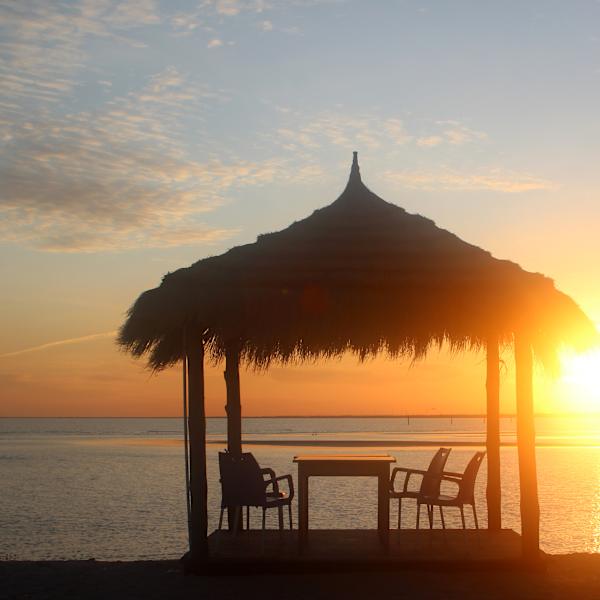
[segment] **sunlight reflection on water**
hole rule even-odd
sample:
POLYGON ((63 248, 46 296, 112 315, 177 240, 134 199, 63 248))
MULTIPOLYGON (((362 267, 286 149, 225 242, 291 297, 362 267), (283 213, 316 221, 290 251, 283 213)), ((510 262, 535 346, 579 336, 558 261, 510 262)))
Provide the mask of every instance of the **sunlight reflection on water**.
POLYGON ((594 477, 590 477, 590 479, 595 479, 595 496, 592 505, 591 516, 590 520, 593 531, 591 546, 587 550, 590 552, 600 552, 600 461, 597 462, 594 477))

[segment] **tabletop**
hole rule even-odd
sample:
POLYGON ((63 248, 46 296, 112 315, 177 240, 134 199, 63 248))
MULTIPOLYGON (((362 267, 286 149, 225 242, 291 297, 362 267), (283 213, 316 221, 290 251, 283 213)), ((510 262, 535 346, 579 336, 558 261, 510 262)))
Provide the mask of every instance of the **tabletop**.
POLYGON ((312 455, 296 456, 293 458, 293 462, 297 463, 304 462, 384 462, 391 463, 396 462, 396 458, 390 455, 385 454, 369 455, 361 454, 351 455, 339 455, 333 454, 329 455, 321 454, 310 454, 312 455))

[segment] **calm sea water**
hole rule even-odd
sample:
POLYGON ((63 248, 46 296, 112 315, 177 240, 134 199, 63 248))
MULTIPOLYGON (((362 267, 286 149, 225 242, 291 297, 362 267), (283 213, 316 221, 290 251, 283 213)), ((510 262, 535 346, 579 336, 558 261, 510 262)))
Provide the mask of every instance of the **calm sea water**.
MULTIPOLYGON (((187 548, 182 433, 181 419, 0 419, 0 559, 56 559, 79 558, 118 559, 179 558, 187 548)), ((329 418, 275 419, 244 419, 244 436, 260 463, 274 468, 278 473, 296 473, 293 455, 310 452, 390 452, 401 466, 426 467, 437 443, 454 445, 447 469, 461 470, 476 448, 459 445, 466 442, 484 442, 484 419, 329 418), (375 440, 387 444, 376 448, 343 446, 375 440), (432 446, 393 446, 397 442, 431 442, 432 446), (335 448, 319 446, 325 442, 338 444, 335 448), (269 441, 273 445, 260 445, 259 441, 269 441), (314 447, 298 446, 309 441, 314 447)), ((537 418, 538 468, 541 514, 541 538, 543 550, 555 553, 600 551, 600 417, 577 418, 537 418)), ((374 528, 376 524, 376 481, 368 478, 321 478, 311 484, 311 528, 374 528)), ((502 447, 503 513, 504 526, 519 530, 518 479, 516 448, 502 447)), ((222 448, 226 429, 225 420, 216 418, 208 421, 209 444, 208 455, 210 529, 216 528, 220 496, 216 453, 222 448)), ((478 480, 477 493, 480 518, 485 527, 485 462, 478 480)), ((514 441, 515 420, 506 418, 502 422, 502 439, 507 442, 514 441)), ((406 525, 414 526, 414 514, 407 507, 403 513, 406 525)), ((459 520, 449 508, 447 520, 451 526, 459 526, 459 520)), ((393 504, 390 518, 394 525, 397 506, 393 504)), ((259 526, 259 511, 255 509, 253 525, 259 526)))

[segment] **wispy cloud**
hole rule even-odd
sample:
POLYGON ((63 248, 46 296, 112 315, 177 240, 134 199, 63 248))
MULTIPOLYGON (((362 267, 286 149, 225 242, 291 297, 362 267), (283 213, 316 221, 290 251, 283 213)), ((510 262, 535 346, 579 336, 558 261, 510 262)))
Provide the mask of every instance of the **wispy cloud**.
POLYGON ((216 12, 221 15, 232 16, 239 14, 242 10, 247 9, 253 10, 254 9, 253 5, 256 3, 243 2, 239 0, 217 0, 214 4, 216 12))
MULTIPOLYGON (((3 84, 0 93, 0 231, 3 241, 54 252, 90 252, 215 243, 236 233, 233 228, 206 225, 206 214, 232 199, 244 189, 273 182, 300 183, 324 176, 319 158, 332 149, 355 149, 386 156, 408 148, 433 155, 428 148, 464 146, 485 141, 486 135, 457 120, 417 120, 373 110, 351 111, 341 107, 309 114, 286 107, 270 107, 275 116, 264 129, 251 132, 254 160, 244 160, 237 154, 236 133, 211 133, 211 117, 229 102, 227 95, 204 84, 198 75, 170 66, 148 76, 138 73, 124 86, 101 69, 90 71, 86 54, 89 38, 113 40, 135 55, 146 40, 142 32, 162 26, 164 35, 189 34, 199 28, 205 37, 198 47, 208 54, 227 44, 218 27, 234 18, 267 32, 278 30, 283 8, 316 6, 336 0, 201 0, 188 11, 152 0, 84 0, 67 4, 0 0, 0 50, 6 58, 0 67, 3 84), (83 72, 91 72, 95 89, 92 102, 78 102, 77 87, 85 86, 83 72)), ((455 171, 395 173, 396 182, 406 186, 446 189, 540 189, 548 182, 498 173, 465 176, 455 171)))
MULTIPOLYGON (((209 89, 199 78, 171 67, 144 78, 138 71, 125 87, 112 79, 109 71, 90 64, 89 40, 111 40, 133 56, 145 46, 149 29, 158 35, 189 34, 200 28, 209 52, 227 44, 218 33, 218 24, 243 13, 257 15, 289 6, 312 6, 320 1, 202 0, 189 9, 152 0, 81 0, 70 3, 0 0, 0 77, 3 83, 0 92, 0 234, 4 241, 50 251, 98 251, 215 242, 233 234, 235 230, 205 225, 202 215, 226 202, 236 190, 277 180, 294 181, 316 171, 312 164, 298 165, 288 173, 286 162, 280 157, 249 161, 238 158, 230 146, 210 136, 205 125, 211 107, 228 101, 222 92, 209 89), (80 102, 79 87, 89 96, 88 74, 92 72, 98 91, 91 102, 80 102), (202 148, 189 133, 202 140, 202 148)), ((268 31, 272 22, 264 17, 261 28, 268 31)))
POLYGON ((414 144, 418 147, 453 146, 479 142, 488 138, 484 132, 477 131, 457 121, 432 121, 427 126, 429 133, 423 134, 424 125, 406 121, 398 116, 382 116, 374 112, 357 113, 340 110, 336 112, 323 112, 311 117, 288 109, 284 120, 285 126, 279 127, 271 140, 289 150, 315 149, 331 145, 345 147, 356 147, 372 150, 377 150, 414 144))
POLYGON ((73 90, 77 83, 75 75, 85 68, 84 40, 90 36, 109 38, 134 46, 143 46, 142 42, 128 35, 130 31, 158 24, 160 20, 156 0, 128 0, 121 2, 110 0, 97 1, 86 0, 68 5, 50 2, 0 0, 0 52, 3 57, 0 67, 0 77, 3 81, 2 93, 25 101, 54 102, 73 90))
POLYGON ((453 190, 476 191, 487 190, 508 193, 516 193, 551 189, 556 186, 553 182, 527 174, 510 172, 500 169, 491 169, 487 172, 465 173, 450 169, 442 169, 438 171, 418 171, 414 172, 400 171, 386 171, 383 176, 390 182, 408 188, 430 190, 453 190))
POLYGON ((166 3, 161 6, 164 13, 160 16, 168 22, 175 36, 187 36, 200 32, 213 36, 217 35, 217 39, 223 38, 223 32, 231 22, 243 22, 247 27, 256 28, 265 32, 274 31, 295 35, 300 33, 299 27, 293 23, 293 17, 290 9, 307 9, 324 5, 344 3, 348 0, 202 0, 190 9, 183 8, 169 12, 170 5, 166 3), (276 27, 269 16, 276 13, 278 20, 285 20, 285 24, 276 27), (251 17, 266 17, 257 22, 253 21, 251 17))
POLYGON ((118 334, 117 330, 113 331, 98 333, 74 338, 70 338, 47 343, 12 352, 7 353, 0 355, 0 359, 5 358, 12 357, 62 346, 75 344, 103 339, 112 338, 118 334))
POLYGON ((295 7, 312 7, 321 5, 336 4, 343 4, 348 0, 204 0, 201 5, 206 14, 212 12, 227 17, 234 17, 242 13, 260 13, 277 10, 282 11, 295 7))
POLYGON ((197 159, 187 145, 185 133, 191 122, 201 133, 204 107, 208 104, 221 101, 220 96, 188 78, 173 67, 152 76, 143 88, 121 97, 112 98, 98 109, 60 116, 47 114, 35 119, 22 118, 0 122, 0 135, 5 141, 3 157, 0 163, 0 234, 4 240, 53 251, 95 251, 214 242, 234 233, 223 228, 211 228, 202 223, 202 214, 222 204, 227 194, 237 186, 254 185, 271 181, 279 167, 277 161, 250 162, 237 159, 197 159))
POLYGON ((204 21, 203 21, 200 10, 195 10, 191 12, 177 12, 169 16, 169 22, 171 27, 177 35, 185 36, 190 35, 202 25, 204 21))
POLYGON ((315 150, 328 145, 341 146, 346 148, 358 146, 374 150, 381 146, 383 138, 393 139, 397 141, 399 121, 395 119, 389 123, 382 124, 379 120, 376 127, 372 116, 366 115, 342 115, 331 113, 324 113, 297 123, 295 113, 289 116, 290 126, 279 128, 271 137, 272 141, 291 151, 303 149, 315 150))
POLYGON ((467 143, 480 141, 487 139, 487 134, 483 132, 473 129, 458 121, 451 120, 449 121, 438 121, 436 124, 442 128, 442 136, 449 144, 456 145, 462 145, 467 143))
POLYGON ((435 147, 446 144, 458 146, 487 139, 487 134, 483 132, 473 129, 458 121, 451 120, 449 121, 438 121, 434 123, 435 132, 422 135, 416 137, 416 142, 418 146, 428 148, 435 147))
POLYGON ((437 135, 432 135, 430 136, 426 136, 417 138, 416 142, 418 146, 423 147, 433 147, 438 146, 444 143, 444 137, 437 135))

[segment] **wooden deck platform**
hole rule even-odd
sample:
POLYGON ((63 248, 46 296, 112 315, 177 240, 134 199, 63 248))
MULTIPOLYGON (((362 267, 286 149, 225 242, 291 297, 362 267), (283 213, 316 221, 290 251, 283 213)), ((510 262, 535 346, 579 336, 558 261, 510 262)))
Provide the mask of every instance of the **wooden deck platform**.
POLYGON ((209 537, 211 572, 302 571, 366 570, 423 569, 452 570, 456 569, 521 568, 525 566, 521 556, 521 536, 512 530, 505 529, 498 532, 483 530, 394 530, 390 531, 389 553, 385 551, 379 540, 377 530, 310 530, 307 547, 303 553, 299 553, 297 531, 266 530, 263 534, 261 530, 242 531, 235 535, 227 531, 215 531, 209 537))

